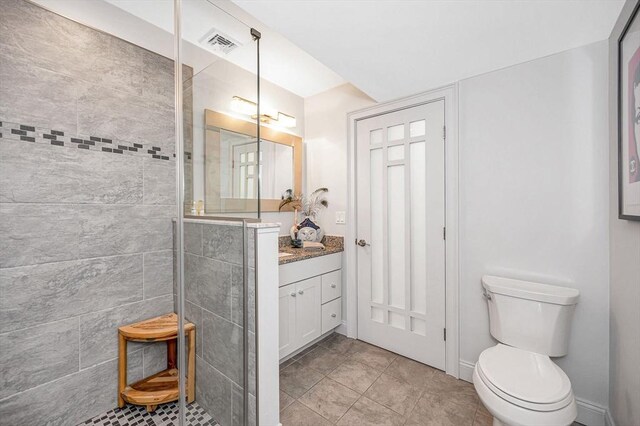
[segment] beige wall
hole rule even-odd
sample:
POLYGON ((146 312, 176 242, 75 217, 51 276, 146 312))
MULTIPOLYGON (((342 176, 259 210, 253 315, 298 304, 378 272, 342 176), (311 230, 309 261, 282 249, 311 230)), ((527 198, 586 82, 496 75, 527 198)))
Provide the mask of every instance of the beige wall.
POLYGON ((345 84, 322 93, 306 98, 304 103, 305 113, 306 184, 307 193, 321 187, 326 187, 330 190, 328 195, 329 207, 320 214, 320 221, 327 234, 345 235, 347 225, 335 224, 335 211, 347 211, 347 113, 373 105, 374 101, 358 89, 350 84, 345 84))
POLYGON ((610 117, 610 383, 609 402, 611 416, 617 426, 640 425, 640 223, 618 219, 618 194, 617 127, 617 40, 637 1, 627 0, 610 38, 610 76, 609 95, 610 117))
MULTIPOLYGON (((608 166, 607 73, 607 41, 602 41, 464 80, 459 83, 459 205, 460 301, 460 357, 467 372, 483 350, 497 343, 490 335, 487 307, 482 295, 481 278, 484 274, 499 275, 576 288, 581 292, 573 319, 568 355, 554 359, 570 378, 576 398, 603 411, 608 402, 608 290, 609 270, 608 201, 609 197, 608 166)), ((577 421, 584 424, 595 424, 581 404, 577 421)))

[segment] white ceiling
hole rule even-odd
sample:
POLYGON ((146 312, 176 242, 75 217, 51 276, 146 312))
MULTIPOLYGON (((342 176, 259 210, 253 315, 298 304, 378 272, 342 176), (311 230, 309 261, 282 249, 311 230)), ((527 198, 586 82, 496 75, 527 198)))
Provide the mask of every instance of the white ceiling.
POLYGON ((428 1, 388 0, 296 0, 233 0, 238 5, 309 53, 376 100, 384 101, 413 94, 466 78, 608 38, 624 2, 620 0, 435 0, 428 1))
MULTIPOLYGON (((301 97, 307 97, 327 90, 346 82, 343 78, 279 34, 269 29, 248 13, 228 0, 184 0, 183 5, 183 39, 189 42, 184 44, 184 62, 193 66, 196 73, 222 58, 252 72, 256 73, 256 50, 249 31, 252 26, 261 31, 261 74, 263 78, 301 97), (200 44, 200 40, 214 26, 240 43, 241 47, 226 55, 209 51, 200 44)), ((173 57, 173 0, 34 0, 50 10, 109 33, 168 57, 173 57)))

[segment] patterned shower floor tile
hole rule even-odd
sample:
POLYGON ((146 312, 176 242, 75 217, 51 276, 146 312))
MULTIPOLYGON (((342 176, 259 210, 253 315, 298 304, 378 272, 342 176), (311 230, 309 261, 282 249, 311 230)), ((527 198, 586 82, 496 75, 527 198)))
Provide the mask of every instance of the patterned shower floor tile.
MULTIPOLYGON (((117 408, 109 411, 79 424, 78 426, 169 426, 178 425, 178 403, 161 404, 153 413, 147 413, 145 408, 141 406, 131 405, 126 405, 123 409, 117 408)), ((187 405, 186 420, 186 426, 219 426, 217 422, 196 402, 187 405)))

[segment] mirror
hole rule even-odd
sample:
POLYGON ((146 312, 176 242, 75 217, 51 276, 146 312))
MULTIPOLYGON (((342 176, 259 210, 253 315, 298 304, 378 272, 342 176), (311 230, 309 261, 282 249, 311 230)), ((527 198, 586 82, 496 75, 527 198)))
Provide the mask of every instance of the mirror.
POLYGON ((301 179, 302 138, 282 132, 269 127, 261 126, 261 152, 258 152, 255 123, 207 110, 206 115, 205 144, 205 214, 253 212, 257 211, 258 184, 258 173, 261 173, 261 211, 277 211, 282 193, 288 189, 293 189, 296 193, 300 191, 301 179))
POLYGON ((262 141, 261 150, 259 154, 256 138, 222 129, 220 133, 220 190, 220 197, 225 198, 257 199, 257 175, 259 167, 262 178, 262 197, 268 199, 279 199, 284 191, 294 187, 294 174, 293 147, 264 140, 262 141))

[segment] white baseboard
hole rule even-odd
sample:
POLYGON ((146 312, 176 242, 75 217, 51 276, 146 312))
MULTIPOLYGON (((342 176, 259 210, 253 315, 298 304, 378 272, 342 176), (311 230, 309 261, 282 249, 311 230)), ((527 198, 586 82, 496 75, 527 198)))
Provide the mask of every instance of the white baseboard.
POLYGON ((605 422, 607 409, 591 402, 576 397, 577 411, 578 412, 576 422, 580 423, 587 426, 605 426, 605 422))
MULTIPOLYGON (((576 421, 586 426, 615 426, 609 412, 606 408, 585 400, 576 397, 577 411, 577 416, 576 421)), ((459 360, 459 374, 461 379, 472 383, 473 371, 476 364, 463 360, 459 360)))
POLYGON ((336 333, 341 334, 347 336, 347 327, 346 322, 344 319, 339 326, 334 330, 336 333))
POLYGON ((476 364, 472 363, 462 360, 460 360, 459 363, 459 379, 464 380, 468 382, 473 383, 473 372, 475 365, 476 364))
POLYGON ((308 348, 314 345, 327 337, 337 329, 335 329, 327 332, 310 342, 301 347, 300 347, 289 354, 279 359, 279 364, 281 364, 286 361, 302 352, 308 348))
POLYGON ((615 426, 615 422, 614 422, 613 418, 609 409, 607 409, 606 412, 605 418, 605 422, 606 426, 615 426))

